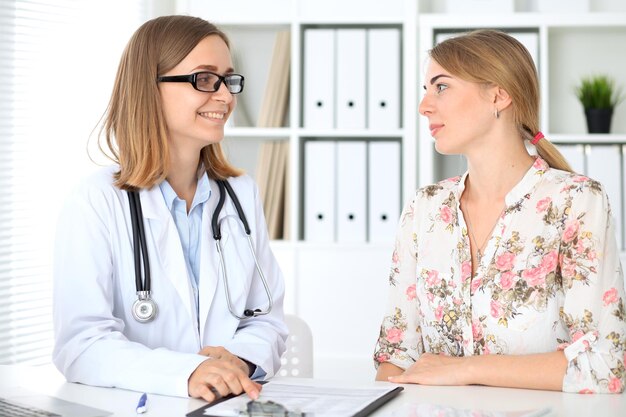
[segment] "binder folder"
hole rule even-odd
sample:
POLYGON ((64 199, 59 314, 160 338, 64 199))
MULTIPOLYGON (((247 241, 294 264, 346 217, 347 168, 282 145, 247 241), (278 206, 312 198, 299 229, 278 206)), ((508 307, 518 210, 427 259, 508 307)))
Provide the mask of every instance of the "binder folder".
POLYGON ((365 121, 366 111, 366 29, 338 29, 336 33, 337 44, 336 87, 337 91, 336 110, 336 128, 364 129, 366 125, 365 121))
POLYGON ((368 29, 368 81, 367 85, 368 91, 368 129, 398 129, 400 125, 400 87, 402 83, 402 74, 400 68, 400 29, 368 29))
POLYGON ((336 146, 334 141, 306 141, 304 147, 305 156, 304 179, 304 237, 306 241, 325 242, 335 241, 335 194, 336 146))
POLYGON ((400 142, 385 141, 371 142, 369 146, 369 237, 370 242, 393 243, 398 219, 401 209, 400 192, 401 188, 400 171, 400 142))
POLYGON ((303 126, 307 128, 325 128, 329 129, 334 127, 334 116, 335 112, 334 103, 335 61, 335 29, 305 29, 304 34, 304 50, 303 79, 304 83, 303 94, 303 126))
POLYGON ((367 178, 366 161, 367 146, 365 141, 340 141, 336 143, 337 149, 337 232, 337 242, 365 242, 367 222, 366 215, 366 182, 367 178))

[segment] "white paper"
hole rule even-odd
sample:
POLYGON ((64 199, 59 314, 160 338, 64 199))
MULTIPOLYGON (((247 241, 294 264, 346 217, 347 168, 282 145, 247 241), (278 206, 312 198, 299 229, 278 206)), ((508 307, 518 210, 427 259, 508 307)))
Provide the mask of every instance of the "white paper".
MULTIPOLYGON (((268 382, 263 387, 258 401, 272 401, 282 405, 288 410, 315 414, 315 417, 330 416, 336 417, 341 416, 351 416, 357 413, 379 398, 396 388, 396 386, 363 388, 304 385, 288 384, 283 384, 279 382, 268 382)), ((208 415, 229 417, 230 416, 240 416, 239 411, 246 411, 246 404, 251 400, 245 395, 241 395, 205 409, 204 414, 208 415)))

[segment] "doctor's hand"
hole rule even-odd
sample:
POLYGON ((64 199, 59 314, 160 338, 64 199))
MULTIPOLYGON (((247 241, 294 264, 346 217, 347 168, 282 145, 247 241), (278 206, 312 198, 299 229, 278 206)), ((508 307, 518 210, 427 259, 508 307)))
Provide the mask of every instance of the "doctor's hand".
POLYGON ((207 356, 214 359, 218 359, 227 361, 238 367, 248 375, 250 375, 250 369, 247 363, 240 358, 238 356, 234 355, 224 348, 220 346, 206 346, 198 353, 201 355, 207 356))
POLYGON ((424 353, 418 358, 416 362, 400 375, 392 376, 388 378, 389 382, 398 383, 414 383, 426 385, 466 385, 470 383, 466 370, 466 358, 462 357, 454 357, 429 353, 424 353))
POLYGON ((202 398, 209 402, 232 393, 236 395, 240 394, 244 391, 251 399, 257 399, 262 386, 248 378, 248 365, 238 357, 232 354, 222 347, 205 347, 199 354, 210 357, 198 366, 191 375, 188 381, 188 392, 191 397, 198 398, 202 398))

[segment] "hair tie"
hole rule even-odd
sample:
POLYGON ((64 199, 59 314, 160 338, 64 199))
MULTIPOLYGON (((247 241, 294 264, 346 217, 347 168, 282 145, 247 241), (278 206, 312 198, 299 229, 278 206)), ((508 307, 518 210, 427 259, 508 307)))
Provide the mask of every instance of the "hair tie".
POLYGON ((536 145, 543 137, 544 139, 544 135, 540 130, 534 137, 531 141, 531 144, 536 145))

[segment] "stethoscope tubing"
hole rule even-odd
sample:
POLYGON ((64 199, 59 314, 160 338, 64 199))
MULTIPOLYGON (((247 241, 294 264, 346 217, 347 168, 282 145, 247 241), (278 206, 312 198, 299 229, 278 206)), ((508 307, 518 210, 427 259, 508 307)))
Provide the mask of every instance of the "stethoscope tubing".
POLYGON ((220 196, 211 221, 213 236, 216 242, 216 246, 220 261, 220 265, 223 272, 222 278, 228 307, 231 314, 239 319, 246 319, 252 317, 269 314, 273 306, 273 301, 270 289, 263 272, 259 265, 257 256, 252 243, 251 232, 247 219, 239 201, 234 191, 228 181, 222 180, 217 180, 220 196), (228 194, 231 198, 245 231, 248 243, 252 254, 256 269, 263 283, 268 300, 268 306, 267 310, 263 311, 259 309, 252 310, 246 309, 243 316, 236 313, 232 307, 229 286, 229 282, 221 245, 221 230, 218 218, 225 201, 225 194, 228 194))
POLYGON ((137 243, 134 246, 134 255, 136 260, 142 259, 143 263, 144 279, 141 274, 142 266, 139 262, 135 262, 135 272, 136 288, 137 292, 150 292, 151 277, 149 263, 149 257, 147 251, 147 244, 145 236, 145 231, 143 221, 143 214, 139 194, 135 191, 128 193, 130 205, 130 212, 132 217, 133 241, 137 243))
MULTIPOLYGON (((251 231, 242 207, 234 191, 227 180, 216 180, 219 190, 219 199, 211 220, 212 233, 215 240, 221 268, 226 298, 229 311, 233 316, 239 319, 246 319, 258 316, 269 314, 273 307, 273 298, 268 284, 260 265, 252 242, 251 231), (225 202, 226 194, 230 196, 244 229, 257 271, 260 277, 268 299, 268 306, 266 310, 254 309, 245 309, 243 316, 236 313, 232 307, 227 272, 221 246, 221 228, 218 219, 225 202)), ((139 193, 135 191, 128 191, 134 245, 133 250, 135 262, 135 278, 137 294, 139 298, 135 305, 141 301, 149 302, 154 307, 154 314, 147 318, 140 319, 133 309, 133 314, 138 321, 145 322, 152 320, 156 312, 156 305, 151 298, 150 284, 151 280, 146 238, 143 220, 143 215, 139 193), (143 280, 142 277, 142 268, 141 261, 143 261, 143 280)))

